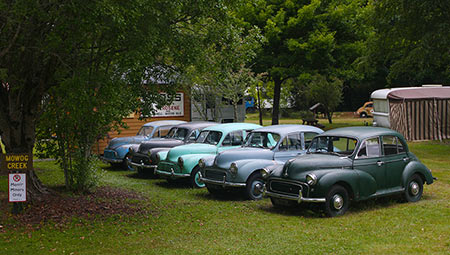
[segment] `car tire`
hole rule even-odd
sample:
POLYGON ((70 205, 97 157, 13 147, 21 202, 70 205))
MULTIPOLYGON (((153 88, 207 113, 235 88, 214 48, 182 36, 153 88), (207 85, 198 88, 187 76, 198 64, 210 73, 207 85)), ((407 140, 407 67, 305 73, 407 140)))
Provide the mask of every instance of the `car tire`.
POLYGON ((416 202, 420 200, 422 196, 423 192, 423 181, 421 177, 417 174, 415 174, 410 177, 409 177, 405 187, 404 195, 404 199, 408 202, 416 202))
POLYGON ((366 112, 361 112, 360 115, 361 118, 367 118, 367 116, 368 116, 366 112))
POLYGON ((201 188, 205 187, 205 183, 201 182, 200 180, 201 172, 200 174, 200 169, 197 165, 192 171, 190 177, 190 183, 191 187, 196 188, 201 188))
POLYGON ((334 217, 344 215, 347 210, 349 206, 350 201, 349 196, 347 189, 340 185, 333 185, 326 196, 325 207, 325 212, 328 217, 334 217))
POLYGON ((251 200, 260 200, 264 197, 263 196, 262 192, 259 191, 258 186, 260 185, 262 189, 262 185, 264 184, 263 178, 259 172, 256 172, 249 177, 246 184, 245 193, 246 197, 251 200))

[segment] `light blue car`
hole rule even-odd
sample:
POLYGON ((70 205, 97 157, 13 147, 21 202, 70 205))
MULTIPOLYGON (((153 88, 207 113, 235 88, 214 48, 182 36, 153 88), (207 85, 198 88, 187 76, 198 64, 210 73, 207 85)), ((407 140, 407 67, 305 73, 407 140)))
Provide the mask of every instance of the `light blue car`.
POLYGON ((312 126, 302 125, 274 125, 253 130, 248 137, 245 144, 240 148, 222 152, 215 156, 205 157, 200 160, 200 164, 202 176, 201 181, 205 183, 210 193, 217 195, 224 193, 229 189, 238 188, 244 189, 247 198, 253 200, 257 200, 262 198, 262 187, 264 183, 260 171, 269 166, 277 164, 283 164, 287 161, 301 154, 305 154, 309 144, 315 136, 323 132, 323 130, 312 126))
POLYGON ((211 155, 215 155, 223 151, 239 147, 244 143, 244 139, 248 133, 257 128, 261 127, 260 125, 245 123, 231 123, 227 124, 222 124, 209 127, 202 130, 195 143, 175 147, 167 151, 159 152, 157 155, 158 164, 155 173, 169 180, 184 178, 189 180, 192 187, 200 188, 206 185, 200 181, 200 175, 198 163, 201 158, 211 155))
POLYGON ((115 138, 111 140, 106 148, 105 148, 103 157, 101 159, 106 162, 110 163, 112 165, 118 165, 125 169, 129 169, 128 165, 129 149, 133 144, 139 144, 144 141, 147 141, 153 138, 161 137, 165 136, 172 127, 187 122, 178 120, 162 120, 160 121, 155 121, 149 122, 143 125, 135 136, 115 138))

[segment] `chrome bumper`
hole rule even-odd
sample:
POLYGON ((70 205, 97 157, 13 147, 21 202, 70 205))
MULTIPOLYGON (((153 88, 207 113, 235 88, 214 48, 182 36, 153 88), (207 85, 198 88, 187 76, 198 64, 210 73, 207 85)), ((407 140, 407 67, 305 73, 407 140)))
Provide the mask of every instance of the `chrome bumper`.
POLYGON ((128 164, 133 167, 146 168, 152 168, 154 169, 158 166, 156 165, 146 165, 142 163, 140 164, 129 161, 128 164))
POLYGON ((190 177, 190 174, 175 173, 172 168, 171 172, 164 171, 156 169, 155 172, 155 174, 157 174, 163 177, 175 179, 182 178, 190 177))
POLYGON ((246 185, 246 183, 242 183, 228 182, 226 181, 226 177, 224 176, 222 181, 214 180, 203 177, 200 178, 201 181, 207 184, 210 184, 219 185, 223 187, 245 187, 246 185))
POLYGON ((300 192, 298 196, 282 194, 273 192, 267 191, 265 186, 264 184, 263 192, 263 196, 267 196, 276 198, 289 200, 293 201, 297 201, 299 203, 305 202, 314 203, 322 203, 326 202, 326 199, 324 198, 304 198, 301 192, 300 192))
POLYGON ((101 160, 107 163, 122 163, 123 161, 123 159, 116 159, 106 158, 102 156, 103 157, 100 157, 101 160))

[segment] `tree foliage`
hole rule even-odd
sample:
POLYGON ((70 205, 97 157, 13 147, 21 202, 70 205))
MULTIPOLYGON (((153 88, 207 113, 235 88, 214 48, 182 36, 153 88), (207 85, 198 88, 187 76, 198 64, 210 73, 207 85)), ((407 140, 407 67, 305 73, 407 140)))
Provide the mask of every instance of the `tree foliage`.
POLYGON ((336 78, 331 78, 331 82, 324 76, 318 74, 311 77, 311 81, 309 83, 307 87, 307 95, 313 103, 314 102, 321 103, 330 124, 332 123, 332 115, 336 108, 342 100, 342 90, 343 82, 336 78))
MULTIPOLYGON (((417 85, 425 83, 450 83, 450 13, 450 1, 425 0, 421 1, 381 0, 379 1, 371 1, 368 23, 374 27, 374 31, 368 42, 370 61, 366 62, 367 66, 376 67, 384 67, 387 71, 387 80, 388 84, 405 85, 417 85)), ((377 71, 375 68, 367 69, 373 73, 377 71)))

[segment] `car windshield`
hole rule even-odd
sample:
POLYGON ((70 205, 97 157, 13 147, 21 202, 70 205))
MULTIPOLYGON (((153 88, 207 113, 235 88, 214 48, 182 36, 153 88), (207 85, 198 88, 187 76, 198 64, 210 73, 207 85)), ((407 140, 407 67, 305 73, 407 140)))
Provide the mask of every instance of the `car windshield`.
POLYGON ((311 143, 310 147, 308 149, 308 153, 325 153, 337 155, 342 156, 346 156, 350 155, 354 152, 357 142, 357 140, 353 138, 334 136, 318 136, 320 137, 315 137, 311 143))
POLYGON ((188 132, 188 129, 184 128, 172 128, 169 132, 167 136, 169 138, 177 139, 182 140, 184 140, 188 132))
POLYGON ((209 131, 202 131, 199 135, 196 141, 196 143, 202 143, 211 144, 215 145, 218 144, 222 136, 222 133, 218 131, 213 131, 207 130, 209 131))
POLYGON ((267 132, 252 132, 247 138, 245 143, 244 146, 247 147, 253 147, 266 148, 271 149, 275 147, 279 141, 281 137, 279 134, 267 132))
POLYGON ((152 132, 154 128, 151 126, 142 126, 139 131, 138 130, 137 136, 147 136, 151 135, 152 132))

